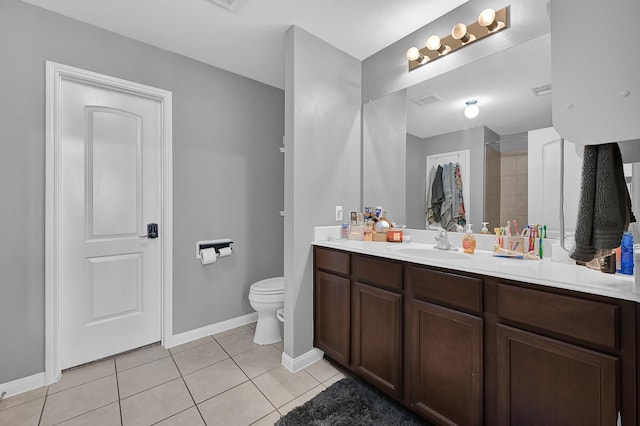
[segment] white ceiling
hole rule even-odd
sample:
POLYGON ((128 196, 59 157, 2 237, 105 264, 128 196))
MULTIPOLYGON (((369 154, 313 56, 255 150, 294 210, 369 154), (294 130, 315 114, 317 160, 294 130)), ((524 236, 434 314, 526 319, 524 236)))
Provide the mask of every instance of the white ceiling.
MULTIPOLYGON (((233 11, 206 0, 22 0, 24 1, 157 47, 174 52, 279 88, 284 88, 284 33, 292 25, 299 26, 359 60, 363 60, 467 1, 462 0, 234 0, 233 11)), ((408 88, 408 132, 421 138, 484 125, 502 136, 551 125, 551 96, 535 98, 529 89, 551 83, 549 34, 529 42, 476 61, 468 65, 408 88), (470 120, 463 116, 464 103, 470 99, 478 100, 481 111, 477 118, 470 120), (435 94, 443 100, 426 106, 419 106, 410 101, 427 94, 435 94)))
POLYGON ((232 11, 206 0, 22 0, 27 2, 122 35, 159 47, 279 88, 284 88, 284 32, 292 25, 298 26, 358 59, 363 60, 467 1, 462 0, 235 0, 232 11))

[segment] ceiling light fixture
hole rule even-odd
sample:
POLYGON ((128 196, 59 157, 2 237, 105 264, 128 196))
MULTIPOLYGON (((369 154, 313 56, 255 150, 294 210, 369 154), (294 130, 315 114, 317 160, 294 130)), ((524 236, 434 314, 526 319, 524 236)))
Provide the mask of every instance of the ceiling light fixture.
POLYGON ((479 113, 479 108, 477 100, 470 100, 466 102, 466 106, 464 110, 464 116, 470 119, 477 117, 479 113))
POLYGON ((508 7, 495 11, 491 9, 486 9, 481 12, 477 20, 468 25, 461 23, 456 24, 448 35, 442 38, 436 35, 432 35, 427 39, 425 47, 421 48, 412 47, 407 51, 406 56, 408 61, 409 71, 413 70, 460 48, 468 45, 483 38, 496 33, 508 27, 508 7))

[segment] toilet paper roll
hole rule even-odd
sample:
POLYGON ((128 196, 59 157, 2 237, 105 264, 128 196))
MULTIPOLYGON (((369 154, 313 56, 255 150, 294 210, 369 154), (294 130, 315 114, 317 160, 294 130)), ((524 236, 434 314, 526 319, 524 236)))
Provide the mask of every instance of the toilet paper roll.
POLYGON ((215 249, 213 248, 208 248, 200 250, 200 257, 202 265, 206 265, 208 264, 215 263, 217 259, 217 255, 215 249))
POLYGON ((219 249, 219 253, 220 257, 224 257, 229 256, 232 254, 232 250, 231 247, 224 247, 219 249))

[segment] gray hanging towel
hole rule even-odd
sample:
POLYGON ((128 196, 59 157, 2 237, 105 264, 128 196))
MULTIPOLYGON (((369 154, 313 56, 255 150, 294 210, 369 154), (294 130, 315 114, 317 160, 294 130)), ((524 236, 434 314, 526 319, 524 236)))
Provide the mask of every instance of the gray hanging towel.
POLYGON ((576 248, 571 254, 572 259, 584 262, 588 262, 599 256, 603 250, 610 250, 620 246, 622 235, 627 229, 630 222, 636 221, 631 208, 631 203, 625 179, 621 155, 617 142, 599 145, 589 145, 584 147, 581 191, 575 235, 576 248))
POLYGON ((433 184, 435 180, 437 170, 437 166, 432 166, 431 170, 430 170, 426 196, 426 208, 425 213, 429 224, 435 222, 434 213, 432 207, 432 190, 433 184))
POLYGON ((433 184, 432 189, 431 202, 433 214, 434 218, 436 222, 440 222, 441 214, 441 207, 444 200, 443 183, 443 166, 438 165, 435 178, 433 184))

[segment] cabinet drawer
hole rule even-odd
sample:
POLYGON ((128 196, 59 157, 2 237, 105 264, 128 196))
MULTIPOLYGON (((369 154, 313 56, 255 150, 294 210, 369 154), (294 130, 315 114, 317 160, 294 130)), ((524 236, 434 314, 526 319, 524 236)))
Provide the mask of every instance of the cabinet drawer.
POLYGON ((582 299, 502 284, 497 289, 497 313, 500 318, 515 321, 521 324, 531 326, 613 349, 618 349, 617 329, 618 325, 618 309, 616 305, 582 299))
POLYGON ((353 266, 355 279, 362 282, 376 285, 383 288, 398 291, 402 291, 402 272, 403 268, 402 264, 374 258, 355 255, 353 258, 353 266))
POLYGON ((350 266, 349 255, 348 253, 317 247, 315 249, 315 257, 316 267, 322 269, 346 275, 350 275, 350 266))
POLYGON ((481 279, 468 277, 447 273, 435 271, 429 269, 417 267, 411 267, 410 278, 413 297, 419 299, 438 302, 448 306, 454 307, 474 313, 482 313, 483 308, 482 303, 483 295, 482 290, 483 288, 481 279))

